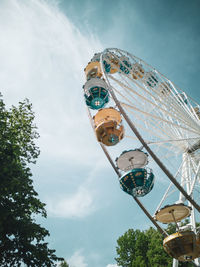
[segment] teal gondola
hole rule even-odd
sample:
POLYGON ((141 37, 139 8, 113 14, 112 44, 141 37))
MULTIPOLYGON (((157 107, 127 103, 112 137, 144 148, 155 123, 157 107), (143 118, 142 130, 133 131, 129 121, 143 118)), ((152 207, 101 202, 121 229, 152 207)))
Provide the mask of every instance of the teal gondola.
POLYGON ((84 91, 84 95, 85 101, 88 107, 95 110, 98 110, 104 107, 109 101, 109 94, 106 83, 105 82, 103 79, 95 78, 93 78, 86 82, 86 83, 83 87, 84 91))
POLYGON ((107 102, 108 104, 109 100, 109 94, 107 90, 101 87, 94 87, 89 90, 89 95, 84 95, 87 106, 88 106, 92 109, 98 110, 99 109, 104 107, 107 102))
POLYGON ((152 189, 154 185, 154 175, 151 169, 148 169, 151 171, 147 171, 147 168, 135 168, 128 172, 123 175, 119 180, 121 189, 125 192, 135 197, 142 197, 149 193, 152 189))

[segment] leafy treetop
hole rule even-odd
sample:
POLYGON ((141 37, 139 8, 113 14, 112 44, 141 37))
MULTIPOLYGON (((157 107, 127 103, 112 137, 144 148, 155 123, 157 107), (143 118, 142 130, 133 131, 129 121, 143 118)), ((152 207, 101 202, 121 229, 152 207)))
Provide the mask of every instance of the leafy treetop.
POLYGON ((27 266, 41 267, 56 266, 55 262, 63 259, 56 257, 54 249, 49 249, 45 239, 49 234, 49 231, 37 224, 34 216, 39 215, 46 217, 45 204, 39 200, 37 192, 34 190, 31 171, 29 167, 29 163, 35 163, 40 153, 39 149, 35 144, 35 139, 39 138, 34 121, 34 114, 32 110, 32 106, 27 99, 19 103, 18 107, 12 106, 11 110, 6 110, 5 105, 0 94, 0 184, 0 212, 1 216, 0 225, 0 267, 19 266, 23 263, 27 266))

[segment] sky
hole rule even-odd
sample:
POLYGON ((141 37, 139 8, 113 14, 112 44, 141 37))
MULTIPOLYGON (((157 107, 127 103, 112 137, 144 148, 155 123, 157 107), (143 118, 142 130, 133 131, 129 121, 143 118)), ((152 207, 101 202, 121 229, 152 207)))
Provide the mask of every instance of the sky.
MULTIPOLYGON (((200 103, 199 85, 198 78, 200 71, 200 19, 199 15, 200 7, 200 0, 153 0, 107 1, 87 0, 83 1, 73 0, 0 0, 0 90, 8 108, 27 97, 32 102, 35 113, 35 121, 41 138, 37 142, 41 150, 41 154, 36 165, 32 166, 34 186, 42 202, 46 203, 48 215, 47 219, 38 218, 39 222, 50 231, 51 236, 48 240, 50 247, 56 249, 57 255, 65 258, 72 267, 115 267, 115 250, 117 238, 130 228, 143 230, 152 225, 128 195, 124 194, 120 188, 115 174, 105 157, 93 133, 88 119, 83 96, 82 87, 85 82, 84 69, 95 52, 99 52, 109 47, 115 47, 123 49, 142 59, 157 69, 200 103)), ((150 196, 146 196, 146 202, 154 201, 155 195, 159 193, 156 186, 150 196)))

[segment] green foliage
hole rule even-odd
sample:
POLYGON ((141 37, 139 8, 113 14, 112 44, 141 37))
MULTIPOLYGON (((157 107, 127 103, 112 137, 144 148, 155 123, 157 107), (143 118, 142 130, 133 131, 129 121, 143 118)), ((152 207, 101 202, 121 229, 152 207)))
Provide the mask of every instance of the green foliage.
POLYGON ((143 265, 144 267, 147 263, 147 259, 146 255, 148 248, 148 241, 147 237, 144 232, 142 232, 138 230, 129 229, 125 234, 118 239, 117 242, 118 245, 116 249, 117 253, 119 256, 116 260, 119 266, 128 267, 136 266, 140 266, 141 260, 142 257, 143 261, 143 265))
POLYGON ((162 237, 159 232, 154 229, 155 228, 149 228, 145 233, 148 237, 148 250, 147 252, 148 264, 147 266, 170 266, 172 265, 172 260, 164 250, 162 245, 163 243, 162 237))
POLYGON ((61 262, 58 267, 69 267, 68 263, 64 260, 64 261, 61 262))
POLYGON ((0 184, 0 212, 1 216, 0 221, 0 267, 19 266, 23 263, 27 266, 36 266, 40 267, 55 266, 55 262, 62 259, 54 255, 55 250, 49 249, 48 244, 44 241, 45 237, 49 235, 48 231, 35 222, 34 215, 40 214, 41 216, 46 217, 45 204, 39 201, 37 192, 34 190, 31 171, 29 167, 29 163, 34 163, 39 155, 39 149, 34 142, 39 136, 34 125, 34 114, 32 110, 32 106, 28 100, 19 103, 19 108, 13 106, 10 110, 6 110, 3 100, 0 98, 0 184))
POLYGON ((130 266, 135 267, 144 267, 146 263, 145 262, 144 258, 141 256, 136 256, 134 260, 132 261, 132 265, 130 266))
MULTIPOLYGON (((120 237, 118 238, 117 243, 116 251, 118 256, 115 259, 118 265, 124 267, 171 267, 173 259, 164 251, 163 246, 163 239, 161 235, 158 231, 151 227, 148 230, 144 231, 130 229, 126 232, 120 237)), ((174 224, 169 224, 167 229, 166 229, 169 234, 176 232, 176 228, 174 224)), ((192 263, 186 262, 188 263, 179 262, 179 267, 188 267, 193 266, 192 263)), ((182 225, 189 223, 186 220, 182 225)))

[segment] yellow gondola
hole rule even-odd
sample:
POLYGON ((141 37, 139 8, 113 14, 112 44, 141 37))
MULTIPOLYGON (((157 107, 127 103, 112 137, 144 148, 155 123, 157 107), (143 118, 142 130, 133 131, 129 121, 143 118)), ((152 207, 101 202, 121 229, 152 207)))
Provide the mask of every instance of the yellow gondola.
POLYGON ((157 211, 155 215, 155 219, 162 223, 170 223, 175 222, 178 229, 178 232, 172 234, 166 237, 163 242, 163 246, 166 252, 171 256, 176 259, 180 261, 191 261, 200 256, 200 235, 196 235, 193 231, 189 230, 184 231, 183 229, 179 228, 178 224, 177 223, 191 215, 191 207, 188 206, 182 203, 178 203, 180 204, 176 204, 168 205, 157 211))
POLYGON ((115 109, 111 107, 110 108, 100 109, 94 117, 95 130, 97 138, 98 141, 106 145, 107 146, 111 146, 115 145, 123 138, 124 134, 124 128, 122 124, 121 126, 121 121, 122 121, 120 112, 115 109))
POLYGON ((166 252, 171 256, 176 259, 180 261, 191 261, 200 256, 200 247, 195 234, 193 231, 187 231, 183 232, 177 232, 165 238, 163 242, 163 246, 166 252))
POLYGON ((145 70, 144 72, 144 70, 141 64, 137 63, 136 63, 132 65, 132 75, 133 79, 138 79, 143 78, 145 70))
POLYGON ((85 69, 84 69, 87 81, 88 80, 90 80, 92 78, 100 78, 102 77, 102 73, 101 69, 100 62, 96 61, 94 62, 89 62, 85 69))

